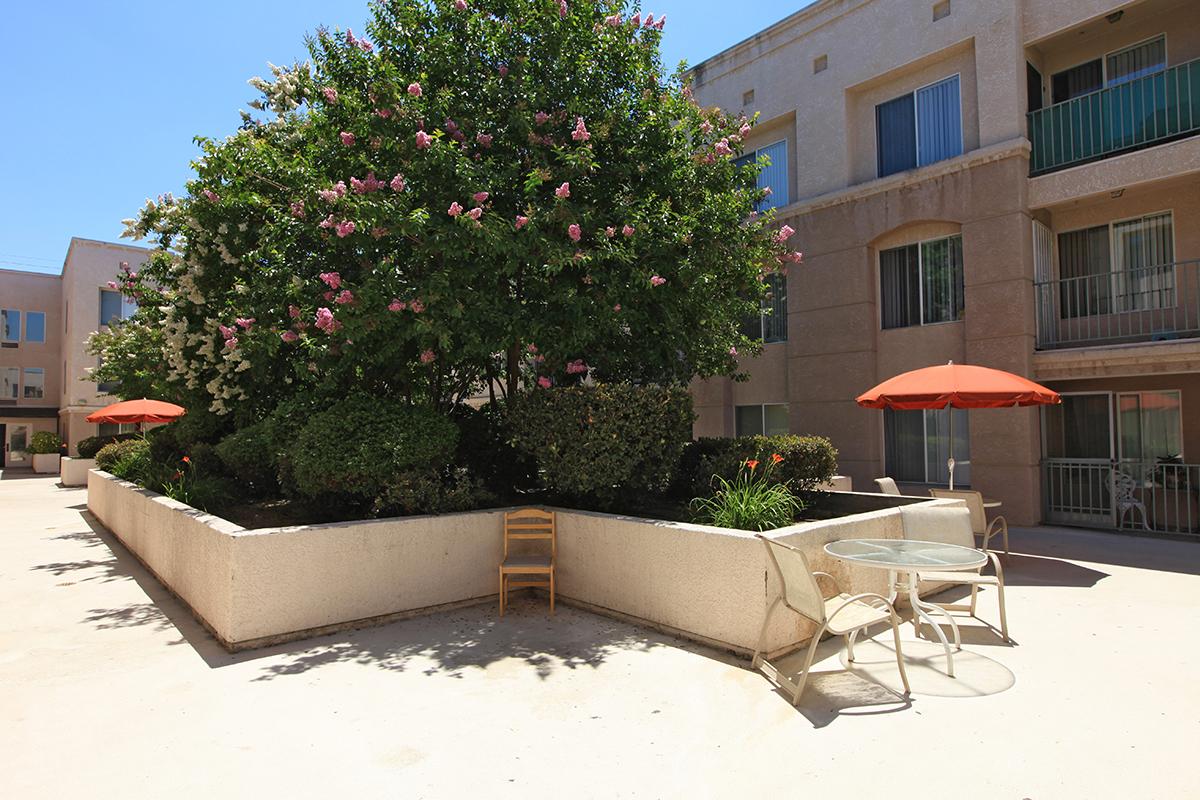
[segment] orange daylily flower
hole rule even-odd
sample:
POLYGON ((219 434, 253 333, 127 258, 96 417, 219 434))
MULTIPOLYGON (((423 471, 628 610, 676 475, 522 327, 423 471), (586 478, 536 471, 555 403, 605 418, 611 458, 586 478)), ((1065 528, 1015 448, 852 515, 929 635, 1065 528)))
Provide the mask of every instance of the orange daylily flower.
POLYGON ((187 463, 191 463, 191 461, 190 457, 185 455, 182 459, 183 462, 187 463))
POLYGON ((780 454, 776 453, 771 456, 772 464, 778 464, 784 460, 780 454))
POLYGON ((758 466, 759 462, 758 460, 746 460, 745 465, 752 471, 758 466))

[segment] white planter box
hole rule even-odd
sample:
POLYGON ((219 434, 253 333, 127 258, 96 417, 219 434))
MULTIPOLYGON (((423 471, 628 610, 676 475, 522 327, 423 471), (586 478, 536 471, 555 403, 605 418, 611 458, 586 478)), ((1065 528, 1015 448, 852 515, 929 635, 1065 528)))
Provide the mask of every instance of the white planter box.
POLYGON ((54 454, 32 454, 32 465, 35 473, 48 474, 56 474, 59 472, 60 460, 60 455, 56 453, 54 454))
POLYGON ((87 479, 88 471, 95 468, 95 459, 63 457, 60 464, 61 484, 67 487, 82 487, 87 485, 87 479))

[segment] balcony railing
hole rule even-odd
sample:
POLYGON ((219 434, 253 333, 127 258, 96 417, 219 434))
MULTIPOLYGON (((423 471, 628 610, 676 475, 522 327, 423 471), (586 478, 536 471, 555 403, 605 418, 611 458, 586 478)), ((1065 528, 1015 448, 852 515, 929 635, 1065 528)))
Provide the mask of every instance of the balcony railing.
POLYGON ((1029 137, 1032 143, 1031 174, 1036 175, 1150 146, 1181 137, 1200 133, 1200 58, 1129 82, 1103 89, 1028 113, 1029 137))
POLYGON ((1200 536, 1200 465, 1181 463, 1173 460, 1153 461, 1112 461, 1093 459, 1044 459, 1042 463, 1045 515, 1045 522, 1122 530, 1166 533, 1200 536))
POLYGON ((1034 283, 1037 315, 1037 347, 1044 350, 1099 345, 1174 340, 1200 336, 1200 261, 1188 261, 1038 282, 1034 283))

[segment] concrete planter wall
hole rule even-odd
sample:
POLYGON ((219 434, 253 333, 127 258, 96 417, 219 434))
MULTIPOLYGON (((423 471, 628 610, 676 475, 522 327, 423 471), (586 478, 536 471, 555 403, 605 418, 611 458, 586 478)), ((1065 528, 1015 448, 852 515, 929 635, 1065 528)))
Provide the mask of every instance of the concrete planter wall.
POLYGON ((72 487, 87 486, 88 471, 95 468, 95 459, 63 457, 60 464, 61 482, 63 486, 72 487))
POLYGON ((35 473, 46 474, 55 474, 59 472, 60 455, 56 453, 50 454, 32 454, 32 468, 35 473))
MULTIPOLYGON (((340 628, 380 622, 444 607, 495 599, 503 509, 449 515, 401 518, 250 531, 93 469, 88 476, 88 508, 171 590, 184 601, 226 647, 235 651, 340 628)), ((742 531, 556 508, 559 525, 558 589, 562 600, 627 618, 746 655, 754 648, 766 606, 777 590, 762 542, 742 531)), ((901 538, 903 530, 897 506, 820 522, 802 523, 767 534, 805 548, 814 568, 835 574, 847 591, 882 591, 886 580, 882 572, 851 568, 826 556, 821 548, 830 540, 849 538, 901 538)), ((777 615, 767 643, 770 651, 785 649, 811 636, 811 629, 794 616, 777 615)), ((844 503, 862 497, 879 504, 879 495, 845 495, 844 503)), ((959 503, 898 498, 901 502, 959 503)))

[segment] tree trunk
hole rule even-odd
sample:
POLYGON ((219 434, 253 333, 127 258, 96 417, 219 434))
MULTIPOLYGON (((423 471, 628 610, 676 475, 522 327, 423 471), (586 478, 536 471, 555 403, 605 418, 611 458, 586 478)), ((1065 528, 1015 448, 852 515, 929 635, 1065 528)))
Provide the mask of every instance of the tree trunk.
POLYGON ((520 343, 514 342, 509 347, 506 356, 507 363, 506 368, 506 378, 507 396, 509 399, 516 397, 518 391, 520 348, 520 343))

